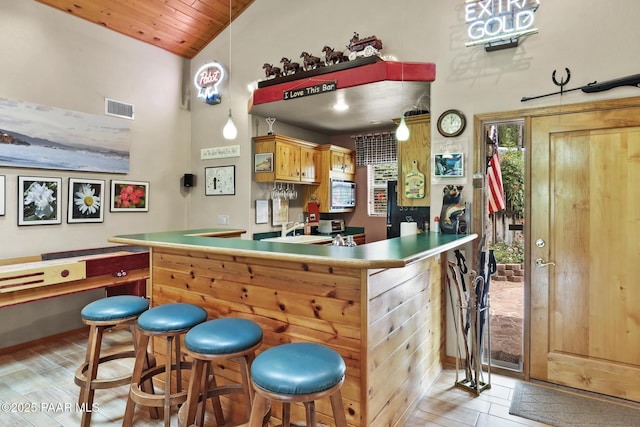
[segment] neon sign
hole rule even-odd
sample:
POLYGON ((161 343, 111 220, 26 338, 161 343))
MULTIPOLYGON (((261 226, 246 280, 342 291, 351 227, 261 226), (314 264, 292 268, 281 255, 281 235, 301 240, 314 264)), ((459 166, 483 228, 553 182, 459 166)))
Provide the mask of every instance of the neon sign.
POLYGON ((212 62, 206 64, 199 68, 194 77, 194 83, 198 90, 197 97, 204 99, 207 104, 215 105, 221 103, 221 98, 218 92, 218 86, 225 76, 224 68, 217 62, 212 62))
POLYGON ((535 13, 540 5, 540 0, 467 0, 465 7, 465 20, 468 26, 467 34, 470 40, 464 45, 469 46, 504 42, 517 40, 520 36, 536 33, 538 31, 535 27, 535 13))

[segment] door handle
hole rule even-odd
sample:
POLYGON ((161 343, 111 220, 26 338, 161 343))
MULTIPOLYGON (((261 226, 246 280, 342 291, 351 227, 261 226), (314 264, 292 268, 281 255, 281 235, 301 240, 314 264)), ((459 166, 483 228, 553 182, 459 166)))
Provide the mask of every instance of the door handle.
POLYGON ((546 262, 541 258, 537 258, 535 262, 536 266, 539 267, 555 266, 556 264, 553 262, 546 262))

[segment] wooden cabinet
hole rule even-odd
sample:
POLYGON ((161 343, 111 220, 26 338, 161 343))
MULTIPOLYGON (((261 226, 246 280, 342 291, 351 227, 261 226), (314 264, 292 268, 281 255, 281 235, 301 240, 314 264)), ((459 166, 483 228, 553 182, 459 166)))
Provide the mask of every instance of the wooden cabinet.
POLYGON ((331 204, 330 183, 331 179, 337 179, 349 181, 353 181, 355 176, 355 154, 351 149, 333 145, 323 145, 318 148, 321 155, 321 172, 319 178, 319 185, 306 187, 303 189, 304 203, 304 209, 310 201, 318 202, 320 213, 331 213, 352 212, 354 208, 338 209, 331 209, 331 204))
POLYGON ((430 184, 431 180, 431 151, 430 128, 430 114, 424 114, 405 118, 406 123, 410 131, 410 135, 409 140, 398 143, 398 206, 430 206, 431 188, 430 184), (412 170, 414 160, 417 161, 417 170, 424 175, 425 179, 424 197, 420 198, 410 198, 406 197, 405 186, 405 178, 412 170))
POLYGON ((350 150, 341 147, 333 146, 330 150, 330 159, 331 171, 340 172, 350 174, 355 174, 355 159, 354 153, 350 150))
POLYGON ((320 168, 320 153, 317 149, 318 145, 316 144, 280 135, 269 135, 254 138, 256 154, 267 154, 272 153, 271 164, 271 168, 267 167, 265 171, 260 171, 258 167, 255 174, 255 182, 268 182, 279 181, 303 183, 317 183, 319 178, 318 172, 320 168))

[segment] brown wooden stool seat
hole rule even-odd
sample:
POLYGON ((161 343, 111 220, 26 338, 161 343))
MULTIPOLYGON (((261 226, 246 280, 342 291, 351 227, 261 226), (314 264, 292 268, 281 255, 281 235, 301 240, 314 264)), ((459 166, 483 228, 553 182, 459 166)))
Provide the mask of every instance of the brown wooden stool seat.
POLYGON ((323 345, 312 343, 291 343, 270 348, 257 356, 251 367, 252 382, 255 389, 255 396, 249 424, 250 427, 262 427, 263 418, 272 401, 281 402, 283 407, 282 422, 283 427, 291 426, 290 415, 292 403, 303 403, 305 407, 307 427, 317 427, 315 401, 325 397, 329 397, 336 427, 348 427, 340 390, 344 380, 346 366, 341 356, 335 351, 323 345))
POLYGON ((238 318, 223 318, 202 323, 192 328, 186 335, 184 341, 186 353, 194 359, 194 364, 191 375, 187 401, 179 411, 179 426, 204 426, 205 411, 207 398, 212 400, 217 425, 224 425, 225 421, 219 396, 229 394, 241 394, 243 397, 246 416, 245 421, 249 420, 253 396, 253 391, 250 381, 250 365, 255 357, 255 351, 261 346, 263 333, 258 324, 250 320, 238 318), (236 360, 239 365, 240 380, 236 383, 229 383, 218 386, 213 372, 212 361, 221 363, 228 360, 236 360))
MULTIPOLYGON (((80 387, 78 404, 82 412, 81 427, 89 426, 94 404, 95 389, 106 389, 129 384, 132 377, 131 373, 119 377, 103 378, 97 378, 99 366, 107 362, 119 359, 135 357, 137 339, 134 324, 140 314, 148 310, 149 304, 147 299, 135 296, 114 296, 95 301, 85 306, 81 312, 82 322, 90 326, 88 344, 84 363, 76 369, 74 383, 80 387), (105 330, 122 325, 130 326, 133 337, 133 349, 110 353, 105 355, 101 355, 102 338, 105 330)), ((149 364, 148 358, 145 363, 149 364)))
POLYGON ((136 326, 139 334, 139 340, 134 368, 123 423, 124 427, 132 426, 136 404, 153 408, 164 408, 164 427, 170 427, 171 408, 186 402, 187 392, 182 386, 182 370, 190 370, 192 366, 191 362, 183 361, 180 347, 180 336, 196 325, 205 321, 208 313, 202 308, 195 305, 182 303, 170 303, 151 308, 138 317, 136 326), (150 367, 146 366, 145 360, 149 341, 152 336, 166 338, 166 357, 165 364, 161 366, 150 367), (164 377, 164 392, 161 396, 144 389, 144 384, 160 374, 164 377), (172 375, 175 371, 176 385, 172 387, 172 375))

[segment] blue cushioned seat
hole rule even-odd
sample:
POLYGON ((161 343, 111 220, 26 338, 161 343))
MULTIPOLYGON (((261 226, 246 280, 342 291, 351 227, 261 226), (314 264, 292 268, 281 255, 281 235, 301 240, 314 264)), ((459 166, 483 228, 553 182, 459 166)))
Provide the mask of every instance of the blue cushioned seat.
POLYGON ((325 346, 312 343, 291 343, 270 348, 257 356, 251 367, 251 375, 254 384, 268 392, 287 395, 306 395, 328 390, 341 382, 345 374, 346 368, 344 361, 337 352, 325 346))
POLYGON ((189 330, 185 337, 184 342, 187 349, 193 352, 205 355, 220 355, 237 353, 252 347, 261 342, 263 334, 259 325, 252 321, 240 318, 221 318, 202 323, 189 330))
POLYGON ((205 321, 207 318, 207 312, 202 308, 195 305, 183 303, 170 303, 154 307, 141 314, 138 320, 138 327, 143 330, 151 332, 174 332, 185 330, 205 321))
POLYGON ((88 304, 81 310, 81 316, 84 320, 91 321, 104 321, 119 320, 137 316, 146 311, 149 307, 149 303, 147 299, 141 297, 129 295, 123 295, 121 296, 114 296, 101 299, 88 304))

